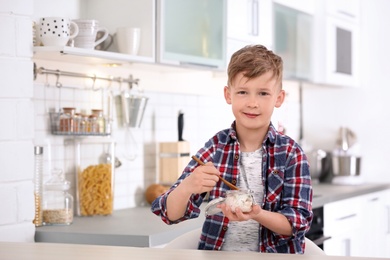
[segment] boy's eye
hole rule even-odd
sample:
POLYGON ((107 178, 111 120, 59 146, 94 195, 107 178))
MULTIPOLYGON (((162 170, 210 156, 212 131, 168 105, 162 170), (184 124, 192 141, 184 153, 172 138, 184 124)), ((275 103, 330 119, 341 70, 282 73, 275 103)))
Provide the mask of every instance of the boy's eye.
POLYGON ((238 91, 237 94, 242 95, 246 94, 248 92, 244 91, 238 91))
POLYGON ((267 92, 261 92, 259 93, 261 96, 265 96, 270 94, 267 92))

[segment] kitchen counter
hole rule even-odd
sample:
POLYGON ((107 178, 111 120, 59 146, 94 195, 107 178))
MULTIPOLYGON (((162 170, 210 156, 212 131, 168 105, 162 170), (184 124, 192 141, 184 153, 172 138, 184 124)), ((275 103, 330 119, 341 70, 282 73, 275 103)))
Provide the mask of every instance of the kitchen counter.
MULTIPOLYGON (((144 247, 159 247, 165 244, 174 238, 186 232, 202 226, 204 219, 203 210, 199 218, 186 221, 173 225, 167 225, 161 221, 161 219, 153 214, 149 207, 139 207, 115 211, 111 216, 75 217, 72 225, 66 226, 45 226, 36 228, 35 238, 35 242, 67 243, 102 245, 144 247)), ((369 184, 349 186, 324 184, 313 185, 314 196, 313 199, 313 208, 320 207, 328 203, 374 192, 383 190, 390 189, 390 184, 369 184)))
MULTIPOLYGON (((113 259, 117 260, 124 259, 145 259, 170 260, 175 259, 198 260, 208 260, 220 258, 226 260, 249 259, 259 259, 259 253, 253 252, 243 252, 211 251, 183 249, 144 248, 130 247, 108 246, 84 245, 48 243, 28 243, 6 242, 0 242, 0 259, 27 259, 36 260, 55 259, 57 260, 70 259, 74 260, 79 259, 103 259, 108 260, 113 259)), ((373 259, 378 260, 382 258, 357 257, 347 257, 320 255, 275 254, 267 254, 266 258, 270 260, 348 260, 366 260, 373 259)))
MULTIPOLYGON (((148 248, 109 246, 83 245, 48 243, 28 243, 6 242, 0 242, 0 259, 29 259, 33 260, 52 259, 60 260, 65 259, 70 259, 74 260, 81 259, 103 259, 107 260, 114 259, 156 259, 161 260, 184 259, 191 260, 214 259, 220 258, 225 260, 250 259, 259 259, 259 253, 253 252, 239 252, 213 251, 182 249, 148 248)), ((378 260, 381 258, 359 257, 350 257, 319 255, 276 254, 267 254, 266 258, 270 260, 333 260, 331 259, 346 260, 378 260)))

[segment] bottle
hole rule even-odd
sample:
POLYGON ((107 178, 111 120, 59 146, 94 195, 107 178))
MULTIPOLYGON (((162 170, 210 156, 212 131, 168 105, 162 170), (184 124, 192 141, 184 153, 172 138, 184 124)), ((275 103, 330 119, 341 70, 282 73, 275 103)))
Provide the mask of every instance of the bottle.
POLYGON ((74 132, 74 122, 75 108, 71 107, 65 107, 67 108, 63 108, 63 112, 60 116, 60 131, 68 134, 74 132))
POLYGON ((99 109, 93 109, 92 112, 92 116, 93 114, 96 118, 96 122, 97 130, 96 132, 100 134, 104 134, 105 132, 105 119, 103 115, 103 111, 99 109))
POLYGON ((35 210, 35 217, 33 223, 37 226, 42 226, 42 188, 43 180, 42 182, 43 176, 43 147, 39 146, 35 146, 34 148, 34 152, 35 158, 34 157, 35 164, 34 179, 34 188, 35 210))
POLYGON ((70 225, 73 221, 73 196, 68 193, 70 186, 70 182, 64 179, 63 171, 60 169, 54 169, 52 173, 52 177, 46 182, 44 186, 43 201, 43 210, 42 214, 43 218, 43 225, 70 225))

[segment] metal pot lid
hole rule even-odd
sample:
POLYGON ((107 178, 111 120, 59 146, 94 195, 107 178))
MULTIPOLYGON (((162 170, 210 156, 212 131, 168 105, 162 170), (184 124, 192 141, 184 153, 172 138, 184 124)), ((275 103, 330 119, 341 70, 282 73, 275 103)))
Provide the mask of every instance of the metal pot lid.
POLYGON ((205 210, 205 215, 208 216, 216 214, 222 212, 222 210, 216 206, 220 204, 226 199, 222 197, 220 197, 212 200, 206 205, 205 210))

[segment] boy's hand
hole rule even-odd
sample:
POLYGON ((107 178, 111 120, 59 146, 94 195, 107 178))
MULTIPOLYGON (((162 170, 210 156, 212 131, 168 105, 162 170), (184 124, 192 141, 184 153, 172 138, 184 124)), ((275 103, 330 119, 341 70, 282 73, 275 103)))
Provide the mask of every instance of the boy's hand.
POLYGON ((238 208, 236 208, 235 212, 232 212, 231 208, 224 203, 221 203, 221 204, 216 207, 218 207, 222 210, 223 214, 231 221, 246 221, 250 219, 254 219, 261 211, 262 210, 260 206, 258 205, 257 204, 252 206, 252 210, 249 212, 243 212, 238 208))
POLYGON ((212 162, 208 162, 202 166, 198 166, 190 175, 183 180, 179 186, 192 194, 195 193, 202 193, 210 191, 216 184, 219 180, 218 176, 220 173, 218 169, 214 166, 212 162))

